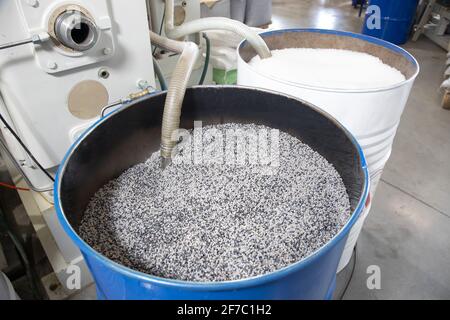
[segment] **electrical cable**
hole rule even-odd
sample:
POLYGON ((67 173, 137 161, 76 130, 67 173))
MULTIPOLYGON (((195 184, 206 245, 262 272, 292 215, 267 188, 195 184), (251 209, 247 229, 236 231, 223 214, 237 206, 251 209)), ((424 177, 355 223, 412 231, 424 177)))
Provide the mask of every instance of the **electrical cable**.
POLYGON ((168 89, 167 84, 161 69, 155 57, 153 55, 153 62, 154 70, 160 84, 161 90, 164 91, 168 89))
POLYGON ((0 182, 0 186, 10 189, 22 191, 30 191, 30 189, 29 188, 25 188, 19 187, 5 183, 4 182, 0 182))
POLYGON ((6 127, 29 156, 32 160, 47 177, 53 182, 56 180, 51 175, 36 159, 31 152, 25 145, 21 139, 13 129, 4 118, 0 113, 0 119, 1 121, 6 127))
POLYGON ((33 268, 29 260, 25 250, 19 238, 10 228, 5 218, 2 210, 0 208, 0 231, 1 231, 7 234, 13 243, 19 256, 22 263, 25 269, 26 276, 28 279, 33 294, 36 299, 42 299, 38 285, 38 280, 35 275, 32 268, 33 268))
MULTIPOLYGON (((0 182, 0 187, 4 187, 10 189, 20 191, 31 191, 31 189, 27 188, 19 187, 2 182, 0 182)), ((55 204, 53 203, 46 198, 41 192, 36 192, 46 203, 52 206, 55 204)))
POLYGON ((206 45, 206 49, 204 66, 202 72, 201 77, 199 81, 199 85, 203 85, 205 79, 207 74, 209 65, 210 57, 211 45, 209 37, 204 33, 203 34, 203 38, 205 39, 206 45))
POLYGON ((344 289, 341 294, 338 300, 343 300, 344 297, 350 284, 354 274, 355 268, 356 270, 357 252, 357 242, 353 250, 354 256, 352 268, 350 276, 346 284, 344 289))
MULTIPOLYGON (((164 2, 163 9, 163 14, 158 33, 160 36, 162 33, 162 32, 164 24, 166 12, 165 4, 164 2)), ((155 53, 157 49, 157 47, 158 46, 154 45, 154 48, 152 54, 155 58, 155 53)))
MULTIPOLYGON (((156 59, 155 55, 157 48, 156 44, 155 46, 154 44, 154 48, 152 53, 154 69, 157 77, 160 84, 161 90, 163 91, 167 90, 167 82, 166 82, 161 69, 156 59)), ((165 2, 163 5, 163 14, 159 29, 158 34, 161 35, 164 25, 165 17, 165 2)))

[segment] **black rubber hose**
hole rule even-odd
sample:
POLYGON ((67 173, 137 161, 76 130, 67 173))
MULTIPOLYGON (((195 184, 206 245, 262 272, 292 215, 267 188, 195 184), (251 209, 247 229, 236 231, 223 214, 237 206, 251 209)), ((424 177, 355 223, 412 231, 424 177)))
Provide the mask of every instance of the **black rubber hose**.
POLYGON ((206 44, 206 49, 204 66, 202 72, 201 77, 199 81, 199 85, 201 85, 203 84, 207 74, 209 65, 210 57, 211 45, 210 40, 206 34, 204 32, 203 35, 204 40, 205 38, 206 44))

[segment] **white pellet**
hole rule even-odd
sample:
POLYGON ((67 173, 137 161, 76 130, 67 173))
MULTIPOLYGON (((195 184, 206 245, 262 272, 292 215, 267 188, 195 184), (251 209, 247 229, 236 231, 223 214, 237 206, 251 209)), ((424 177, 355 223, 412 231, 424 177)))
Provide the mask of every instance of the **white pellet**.
POLYGON ((263 74, 294 83, 324 88, 339 89, 371 89, 390 86, 405 81, 405 76, 398 70, 382 62, 379 58, 366 53, 337 49, 290 48, 288 49, 276 50, 272 51, 272 57, 261 60, 258 55, 249 62, 253 69, 263 74))

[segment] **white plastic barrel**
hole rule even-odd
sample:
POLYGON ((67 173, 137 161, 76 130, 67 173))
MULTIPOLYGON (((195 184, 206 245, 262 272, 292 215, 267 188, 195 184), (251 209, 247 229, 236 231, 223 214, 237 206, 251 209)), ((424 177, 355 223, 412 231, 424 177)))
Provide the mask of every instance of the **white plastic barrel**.
MULTIPOLYGON (((368 53, 381 59, 384 63, 396 68, 405 75, 406 80, 398 84, 385 87, 360 90, 332 89, 311 86, 304 84, 287 81, 256 71, 248 63, 256 54, 246 41, 242 42, 238 48, 238 84, 269 89, 289 94, 312 103, 330 114, 344 125, 357 139, 365 154, 369 169, 371 181, 371 192, 372 200, 384 167, 390 156, 393 142, 401 117, 415 79, 419 71, 419 66, 415 58, 405 50, 388 42, 379 39, 364 35, 340 31, 316 29, 289 29, 261 33, 271 50, 290 48, 325 48, 344 49, 368 53)), ((370 204, 350 232, 345 249, 338 268, 338 272, 348 264, 365 219, 369 212, 370 204)), ((302 70, 293 70, 294 73, 302 70)))

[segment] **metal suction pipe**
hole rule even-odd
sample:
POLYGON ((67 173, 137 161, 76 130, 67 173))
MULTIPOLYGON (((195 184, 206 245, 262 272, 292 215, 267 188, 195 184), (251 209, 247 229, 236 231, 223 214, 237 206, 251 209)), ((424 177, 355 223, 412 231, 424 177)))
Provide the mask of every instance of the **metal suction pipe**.
POLYGON ((76 51, 86 51, 92 48, 97 43, 99 36, 99 31, 94 21, 79 11, 74 10, 70 10, 63 13, 56 19, 55 26, 55 33, 58 40, 65 46, 76 51))
POLYGON ((181 53, 181 54, 171 78, 166 97, 163 115, 161 138, 161 147, 162 167, 164 168, 170 163, 173 150, 177 143, 172 138, 173 133, 179 128, 182 104, 189 79, 199 54, 199 49, 197 45, 191 42, 185 42, 172 40, 161 36, 153 32, 150 32, 151 41, 155 45, 172 52, 181 53))
POLYGON ((225 30, 233 32, 241 36, 247 40, 261 58, 262 59, 271 57, 271 52, 262 38, 248 26, 238 21, 230 19, 218 17, 204 18, 187 22, 178 27, 174 25, 174 0, 166 0, 165 11, 165 32, 168 37, 174 39, 178 39, 190 34, 196 33, 209 30, 225 30))

